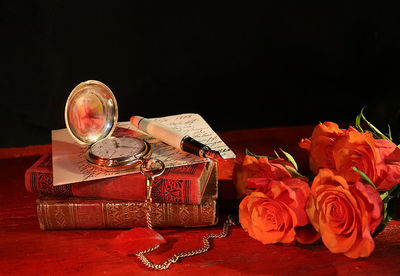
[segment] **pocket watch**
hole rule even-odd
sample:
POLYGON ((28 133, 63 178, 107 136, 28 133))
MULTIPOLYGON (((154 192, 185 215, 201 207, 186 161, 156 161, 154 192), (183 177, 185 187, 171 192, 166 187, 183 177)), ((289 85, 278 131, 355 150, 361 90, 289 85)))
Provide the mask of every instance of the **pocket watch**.
POLYGON ((124 168, 137 165, 139 163, 150 156, 151 152, 150 144, 148 142, 141 139, 130 137, 108 137, 110 138, 102 139, 92 145, 89 150, 86 151, 86 159, 93 164, 106 167, 124 168))
POLYGON ((103 168, 115 170, 128 169, 142 163, 144 159, 149 158, 151 154, 151 145, 146 141, 138 138, 126 136, 117 137, 112 135, 116 127, 118 118, 118 109, 117 102, 113 93, 104 83, 94 80, 79 83, 70 94, 67 100, 65 108, 65 120, 68 131, 77 142, 88 146, 85 154, 86 160, 92 164, 103 168))

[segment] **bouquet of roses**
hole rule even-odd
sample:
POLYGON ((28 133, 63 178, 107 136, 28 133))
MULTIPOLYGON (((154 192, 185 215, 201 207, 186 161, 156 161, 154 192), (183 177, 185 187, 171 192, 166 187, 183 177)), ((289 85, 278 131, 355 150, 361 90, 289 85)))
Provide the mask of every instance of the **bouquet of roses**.
POLYGON ((373 238, 395 215, 397 206, 395 200, 400 197, 400 150, 392 141, 389 127, 389 134, 385 135, 367 121, 362 110, 356 119, 355 127, 343 129, 333 122, 321 123, 314 128, 311 138, 302 139, 298 145, 309 152, 309 165, 312 175, 307 178, 298 172, 297 164, 290 154, 281 150, 282 159, 277 152, 277 158, 256 155, 247 151, 241 169, 237 174, 237 184, 246 194, 239 207, 239 220, 244 230, 252 237, 265 244, 278 243, 298 243, 309 244, 321 239, 325 246, 333 253, 342 253, 351 258, 366 257, 373 252, 375 244, 373 238))

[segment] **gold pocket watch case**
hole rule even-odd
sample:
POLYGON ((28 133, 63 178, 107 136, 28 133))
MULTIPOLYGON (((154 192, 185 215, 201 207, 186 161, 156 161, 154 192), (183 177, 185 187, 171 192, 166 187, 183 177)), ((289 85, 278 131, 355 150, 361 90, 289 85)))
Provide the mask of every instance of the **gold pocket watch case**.
POLYGON ((149 143, 141 139, 127 136, 119 137, 115 137, 111 136, 116 128, 118 117, 118 106, 114 95, 110 89, 104 83, 94 80, 90 80, 81 83, 75 87, 68 97, 65 108, 65 120, 68 131, 77 142, 88 146, 85 156, 88 162, 103 168, 116 169, 126 169, 138 165, 143 159, 151 157, 151 148, 149 143))

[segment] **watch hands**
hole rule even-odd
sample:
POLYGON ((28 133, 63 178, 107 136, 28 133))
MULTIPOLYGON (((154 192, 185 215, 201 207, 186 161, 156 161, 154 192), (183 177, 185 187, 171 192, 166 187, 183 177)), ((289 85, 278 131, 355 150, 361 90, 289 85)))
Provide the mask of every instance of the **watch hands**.
POLYGON ((111 140, 114 142, 116 148, 119 148, 120 147, 119 143, 115 140, 111 140))

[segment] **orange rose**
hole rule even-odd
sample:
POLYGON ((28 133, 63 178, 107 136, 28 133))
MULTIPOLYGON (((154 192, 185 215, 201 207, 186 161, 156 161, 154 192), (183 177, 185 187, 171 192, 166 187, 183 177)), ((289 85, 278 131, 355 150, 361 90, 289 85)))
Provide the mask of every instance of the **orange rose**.
POLYGON ((371 235, 382 221, 382 201, 378 193, 372 186, 362 184, 360 181, 350 185, 342 176, 336 175, 329 169, 321 169, 312 184, 310 196, 306 209, 309 218, 315 229, 319 232, 324 243, 329 250, 334 253, 342 253, 351 258, 365 257, 370 255, 374 248, 374 242, 371 235))
POLYGON ((349 132, 336 140, 332 149, 332 154, 335 164, 335 169, 337 173, 345 177, 348 182, 353 182, 360 181, 360 177, 358 173, 353 171, 352 167, 355 167, 366 174, 380 191, 389 190, 400 182, 400 150, 392 141, 381 139, 374 139, 370 132, 362 133, 354 130, 349 132))
POLYGON ((355 182, 360 180, 360 175, 352 169, 354 167, 363 172, 375 183, 378 175, 376 166, 380 159, 378 152, 375 147, 375 140, 370 132, 363 133, 353 130, 338 138, 332 146, 332 154, 334 165, 333 167, 338 174, 343 176, 348 182, 355 182))
POLYGON ((381 161, 377 164, 378 176, 374 183, 378 190, 384 191, 389 190, 394 186, 400 183, 400 149, 392 142, 388 140, 380 139, 375 139, 375 146, 378 152, 381 161))
POLYGON ((311 141, 302 139, 301 147, 309 150, 310 154, 309 158, 310 168, 313 173, 317 174, 320 168, 332 168, 334 164, 332 158, 332 145, 335 140, 346 132, 345 130, 339 129, 338 125, 332 122, 324 122, 326 123, 321 123, 314 128, 311 138, 311 141))
POLYGON ((250 236, 264 244, 269 244, 278 242, 285 243, 291 243, 295 241, 296 235, 296 227, 305 225, 309 223, 305 210, 305 206, 310 190, 307 183, 297 178, 287 178, 281 181, 256 178, 247 180, 250 182, 254 181, 259 188, 243 199, 239 207, 239 220, 243 228, 250 236), (264 181, 264 185, 260 184, 264 181), (265 190, 262 193, 261 189, 265 190))
POLYGON ((265 156, 258 159, 250 155, 246 155, 243 161, 239 170, 235 174, 235 178, 234 180, 238 197, 241 198, 250 193, 253 192, 247 188, 246 179, 252 177, 259 177, 278 180, 291 177, 290 173, 288 172, 282 164, 284 164, 287 166, 291 166, 286 160, 280 159, 269 160, 265 156))

